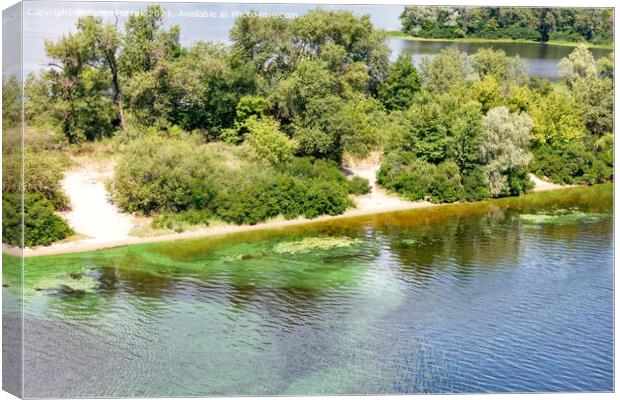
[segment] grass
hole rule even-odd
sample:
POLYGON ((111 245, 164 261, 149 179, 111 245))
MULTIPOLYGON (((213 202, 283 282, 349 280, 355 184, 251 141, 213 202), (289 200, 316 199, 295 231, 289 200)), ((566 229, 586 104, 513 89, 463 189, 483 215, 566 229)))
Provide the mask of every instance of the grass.
POLYGON ((387 33, 388 37, 397 38, 405 40, 414 41, 442 42, 469 43, 518 43, 541 44, 560 46, 576 47, 580 45, 586 45, 588 48, 613 49, 613 44, 596 44, 585 42, 552 41, 544 42, 540 42, 531 40, 504 38, 498 39, 476 38, 424 38, 407 35, 399 31, 388 31, 387 33))

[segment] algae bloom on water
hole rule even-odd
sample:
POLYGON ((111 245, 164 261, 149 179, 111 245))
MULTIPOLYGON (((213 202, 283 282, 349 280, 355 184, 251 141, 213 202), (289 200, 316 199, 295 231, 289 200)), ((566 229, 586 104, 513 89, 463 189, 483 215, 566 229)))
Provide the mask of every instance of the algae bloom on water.
POLYGON ((537 214, 520 214, 520 220, 527 224, 566 224, 578 222, 584 222, 586 223, 599 221, 602 216, 601 214, 593 213, 587 213, 579 211, 566 212, 565 210, 560 210, 560 212, 549 214, 545 214, 541 213, 537 214))
POLYGON ((304 253, 308 253, 317 250, 328 250, 340 248, 347 248, 359 244, 361 241, 357 239, 353 239, 346 237, 326 237, 321 236, 317 237, 309 237, 296 241, 288 241, 279 243, 274 246, 273 251, 280 254, 289 253, 287 254, 304 253))

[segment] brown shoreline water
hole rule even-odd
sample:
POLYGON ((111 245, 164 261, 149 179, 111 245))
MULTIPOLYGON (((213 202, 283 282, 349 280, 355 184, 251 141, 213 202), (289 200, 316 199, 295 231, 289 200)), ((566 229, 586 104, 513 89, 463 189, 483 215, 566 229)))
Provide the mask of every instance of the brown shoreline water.
MULTIPOLYGON (((100 250, 134 245, 171 242, 209 238, 239 234, 246 232, 254 232, 264 230, 279 230, 297 227, 329 225, 333 220, 337 225, 344 221, 362 221, 386 215, 408 213, 418 213, 422 215, 429 210, 429 215, 435 215, 435 219, 442 213, 449 215, 465 211, 470 212, 477 209, 491 206, 504 207, 513 205, 523 201, 531 201, 540 202, 539 198, 542 193, 583 189, 584 187, 553 187, 517 197, 509 197, 498 199, 493 199, 477 202, 445 204, 411 203, 395 209, 389 209, 384 211, 370 210, 353 210, 345 214, 334 216, 324 216, 312 220, 302 219, 266 222, 255 225, 226 226, 222 227, 207 228, 195 231, 141 238, 135 238, 114 242, 90 244, 78 244, 74 246, 42 247, 24 250, 24 257, 37 257, 53 255, 90 252, 100 250)), ((19 257, 20 249, 8 248, 3 245, 3 253, 19 257)))

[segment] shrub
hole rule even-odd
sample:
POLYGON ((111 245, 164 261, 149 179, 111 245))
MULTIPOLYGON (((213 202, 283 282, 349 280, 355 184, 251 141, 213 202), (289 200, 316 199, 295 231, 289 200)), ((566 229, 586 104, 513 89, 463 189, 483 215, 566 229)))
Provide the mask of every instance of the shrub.
POLYGON ((215 192, 210 179, 211 171, 210 164, 203 147, 198 140, 193 138, 173 139, 154 136, 140 138, 131 143, 123 153, 115 170, 115 176, 111 186, 112 192, 120 207, 129 212, 139 211, 148 214, 161 211, 182 211, 194 208, 199 209, 205 208, 215 192))
POLYGON ((337 183, 315 179, 311 183, 308 189, 308 201, 305 208, 304 215, 308 218, 314 218, 326 214, 332 216, 342 214, 345 210, 354 204, 348 197, 342 186, 338 185, 337 183))
POLYGON ((248 131, 246 140, 252 148, 261 159, 274 165, 281 162, 285 162, 292 159, 295 148, 295 142, 288 138, 280 129, 280 124, 276 119, 269 117, 264 117, 259 120, 254 117, 250 117, 246 123, 248 131))
POLYGON ((462 173, 463 196, 464 200, 469 201, 478 201, 486 199, 490 196, 490 191, 487 184, 485 182, 485 174, 483 169, 479 167, 469 171, 462 173))
MULTIPOLYGON (((57 155, 50 151, 39 151, 34 153, 26 149, 24 152, 24 189, 26 193, 31 194, 40 193, 51 202, 55 210, 64 210, 68 208, 68 199, 62 188, 61 182, 63 178, 63 171, 68 161, 61 156, 57 155)), ((16 194, 21 192, 21 176, 22 160, 20 154, 12 153, 4 156, 3 165, 3 192, 16 194)))
MULTIPOLYGON (((556 183, 566 184, 583 183, 598 183, 609 180, 613 178, 613 158, 605 150, 597 151, 591 148, 584 142, 577 141, 569 143, 552 145, 542 145, 535 148, 533 152, 534 157, 530 165, 530 170, 537 175, 547 177, 556 183)), ((592 146, 596 147, 596 143, 592 146)))
MULTIPOLYGON (((73 232, 64 219, 54 214, 54 207, 50 201, 40 194, 26 195, 24 207, 24 246, 31 247, 41 245, 46 246, 52 243, 63 239, 73 234, 73 232)), ((8 193, 3 195, 3 242, 16 246, 21 246, 21 196, 18 194, 12 194, 8 193)))
POLYGON ((359 176, 354 176, 349 182, 349 194, 360 195, 368 194, 371 190, 368 180, 359 176))
POLYGON ((197 225, 208 226, 210 220, 213 216, 209 209, 195 210, 193 209, 177 213, 166 213, 156 216, 153 220, 152 227, 158 229, 169 229, 178 232, 184 232, 188 227, 197 225))

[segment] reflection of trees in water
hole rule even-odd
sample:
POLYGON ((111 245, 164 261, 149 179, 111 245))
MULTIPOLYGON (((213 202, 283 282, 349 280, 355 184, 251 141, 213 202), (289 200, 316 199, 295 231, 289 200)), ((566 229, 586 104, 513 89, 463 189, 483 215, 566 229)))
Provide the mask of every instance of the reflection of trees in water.
POLYGON ((404 228, 397 226, 383 228, 385 240, 389 242, 391 250, 402 265, 402 270, 416 278, 424 280, 432 279, 434 274, 448 271, 462 278, 466 278, 477 272, 507 264, 516 264, 519 258, 521 238, 518 227, 518 221, 513 218, 515 212, 501 207, 488 207, 487 212, 470 215, 455 215, 441 223, 425 223, 424 219, 415 227, 404 228))

